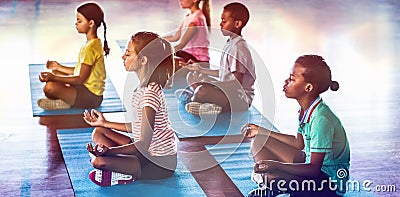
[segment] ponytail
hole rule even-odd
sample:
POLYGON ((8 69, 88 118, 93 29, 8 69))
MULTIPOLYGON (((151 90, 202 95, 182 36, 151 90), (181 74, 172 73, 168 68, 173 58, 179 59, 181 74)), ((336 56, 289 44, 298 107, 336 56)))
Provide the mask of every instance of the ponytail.
POLYGON ((172 88, 173 80, 173 76, 175 72, 175 66, 173 54, 174 54, 174 50, 171 44, 166 40, 162 38, 160 38, 164 49, 163 53, 165 57, 163 60, 156 69, 155 72, 158 76, 158 80, 157 81, 161 82, 162 87, 168 89, 172 88))
POLYGON ((332 91, 337 91, 339 88, 339 83, 336 81, 331 81, 330 88, 332 91))
POLYGON ((211 0, 202 0, 203 2, 202 7, 202 11, 205 17, 207 26, 210 31, 211 26, 210 11, 210 5, 209 1, 211 0))
POLYGON ((109 46, 108 48, 108 43, 106 37, 106 33, 107 27, 105 22, 103 19, 102 24, 103 22, 104 32, 104 44, 103 49, 105 53, 105 57, 106 56, 109 54, 110 50, 109 46))

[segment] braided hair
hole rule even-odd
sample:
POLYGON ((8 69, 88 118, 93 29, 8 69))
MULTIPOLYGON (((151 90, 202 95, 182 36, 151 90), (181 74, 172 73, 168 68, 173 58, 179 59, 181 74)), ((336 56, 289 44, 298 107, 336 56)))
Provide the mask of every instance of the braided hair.
POLYGON ((106 24, 104 20, 104 13, 101 7, 96 3, 92 2, 88 2, 81 5, 77 8, 77 12, 81 13, 88 21, 93 20, 97 28, 101 26, 101 24, 103 24, 104 30, 104 40, 103 49, 105 53, 106 57, 109 53, 110 49, 108 46, 108 43, 106 37, 106 32, 107 28, 106 24))

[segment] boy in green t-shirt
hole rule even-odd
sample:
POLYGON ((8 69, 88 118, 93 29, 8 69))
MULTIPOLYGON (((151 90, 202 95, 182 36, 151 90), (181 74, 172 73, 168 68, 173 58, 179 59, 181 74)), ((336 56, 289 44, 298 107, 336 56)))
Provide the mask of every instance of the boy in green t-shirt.
POLYGON ((346 191, 346 185, 349 175, 350 150, 345 131, 339 119, 322 100, 320 94, 324 92, 329 88, 334 91, 338 90, 339 86, 338 82, 331 80, 331 70, 322 57, 315 55, 304 55, 297 59, 291 72, 289 78, 285 80, 285 84, 283 88, 286 97, 296 99, 300 106, 299 115, 299 124, 297 136, 292 136, 271 131, 253 124, 247 124, 242 127, 242 133, 248 137, 255 137, 251 149, 255 162, 253 178, 258 180, 262 177, 260 182, 268 187, 268 189, 257 189, 252 191, 249 196, 264 195, 269 192, 279 193, 283 191, 289 193, 293 193, 303 196, 311 196, 315 194, 318 196, 332 196, 343 195, 346 191))

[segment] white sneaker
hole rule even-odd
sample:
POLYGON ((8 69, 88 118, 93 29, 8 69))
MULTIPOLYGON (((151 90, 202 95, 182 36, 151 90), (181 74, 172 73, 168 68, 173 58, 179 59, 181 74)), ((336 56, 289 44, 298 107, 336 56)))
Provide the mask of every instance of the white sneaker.
POLYGON ((185 105, 186 112, 187 111, 192 114, 199 115, 204 115, 202 114, 209 115, 214 115, 218 114, 222 112, 222 107, 218 105, 210 103, 204 103, 194 102, 190 102, 185 105))
POLYGON ((54 99, 42 98, 37 101, 38 106, 43 109, 48 110, 66 109, 68 109, 72 106, 71 105, 60 99, 54 99))

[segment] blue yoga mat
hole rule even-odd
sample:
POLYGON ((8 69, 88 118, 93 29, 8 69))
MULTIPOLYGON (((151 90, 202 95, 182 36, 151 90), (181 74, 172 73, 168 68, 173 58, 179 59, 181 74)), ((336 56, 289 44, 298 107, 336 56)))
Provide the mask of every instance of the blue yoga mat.
MULTIPOLYGON (((205 147, 216 160, 230 178, 242 193, 247 196, 248 192, 257 187, 256 183, 251 180, 251 174, 253 170, 254 165, 254 161, 250 153, 250 149, 251 143, 234 143, 232 144, 226 144, 206 145, 205 147)), ((362 184, 360 187, 360 191, 350 191, 346 192, 345 197, 350 197, 354 196, 359 197, 374 197, 375 195, 371 192, 369 192, 362 190, 362 184)), ((353 177, 351 180, 355 180, 353 177)))
MULTIPOLYGON (((30 81, 31 99, 33 116, 51 116, 55 115, 76 114, 82 114, 84 111, 84 109, 73 108, 60 110, 45 110, 41 108, 37 105, 37 100, 45 97, 43 90, 44 83, 40 82, 38 77, 40 72, 47 71, 45 64, 29 64, 29 73, 30 81)), ((107 77, 106 80, 105 90, 103 94, 103 100, 101 106, 95 109, 105 113, 110 112, 122 112, 126 111, 118 95, 118 94, 109 77, 107 77)), ((77 63, 67 63, 62 65, 73 66, 77 63)))
POLYGON ((249 191, 256 187, 255 183, 251 181, 251 174, 253 170, 254 162, 251 156, 250 151, 250 143, 243 143, 241 144, 237 143, 232 144, 226 144, 206 145, 205 147, 215 159, 224 170, 241 192, 246 197, 249 191))
POLYGON ((178 158, 178 166, 173 177, 160 180, 138 180, 131 184, 123 185, 117 185, 109 187, 101 187, 91 182, 88 177, 88 174, 93 168, 89 162, 90 158, 86 149, 86 144, 91 141, 91 132, 94 128, 84 128, 80 129, 75 129, 57 130, 58 138, 69 176, 76 196, 128 196, 180 196, 206 196, 194 178, 184 165, 178 158))
POLYGON ((216 115, 210 115, 198 116, 188 113, 185 109, 184 105, 180 103, 173 93, 174 89, 169 90, 164 90, 166 97, 168 107, 169 117, 172 126, 176 132, 179 138, 183 138, 205 136, 214 136, 237 135, 241 135, 241 128, 244 124, 248 123, 252 123, 260 125, 271 130, 278 131, 272 124, 269 120, 264 117, 254 106, 251 106, 249 110, 244 112, 224 113, 216 115))

